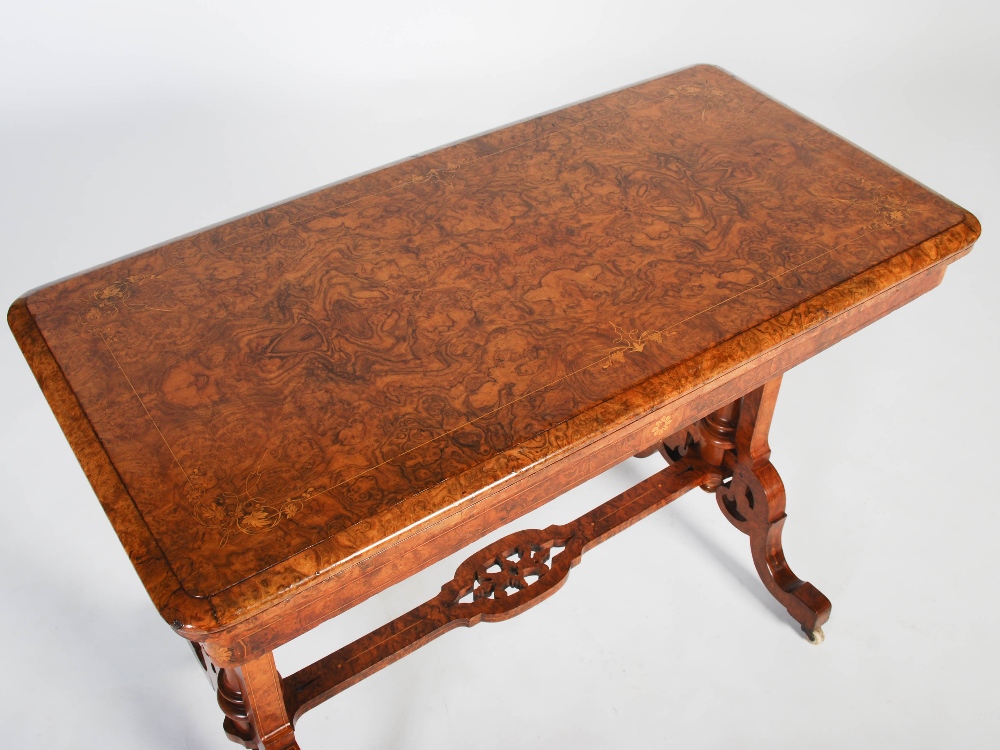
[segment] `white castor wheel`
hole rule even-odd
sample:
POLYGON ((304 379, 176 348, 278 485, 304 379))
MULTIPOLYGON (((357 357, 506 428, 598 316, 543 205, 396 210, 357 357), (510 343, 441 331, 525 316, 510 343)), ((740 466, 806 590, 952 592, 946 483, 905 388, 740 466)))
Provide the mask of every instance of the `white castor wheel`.
POLYGON ((814 645, 820 645, 824 640, 825 636, 821 627, 817 627, 813 630, 809 631, 804 628, 801 628, 809 642, 814 645))

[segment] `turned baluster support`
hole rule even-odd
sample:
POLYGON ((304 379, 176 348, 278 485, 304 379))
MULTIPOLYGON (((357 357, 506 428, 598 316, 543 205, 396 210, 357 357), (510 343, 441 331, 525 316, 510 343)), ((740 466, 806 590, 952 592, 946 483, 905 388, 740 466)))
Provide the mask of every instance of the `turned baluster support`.
POLYGON ((256 733, 250 721, 242 685, 236 668, 224 668, 219 671, 217 683, 217 701, 226 718, 223 722, 223 729, 228 738, 248 748, 254 748, 256 733))
MULTIPOLYGON (((699 425, 700 431, 699 452, 702 460, 714 466, 723 466, 727 453, 734 450, 736 446, 735 439, 737 428, 737 419, 740 401, 735 401, 717 410, 700 421, 699 425)), ((705 491, 712 491, 716 487, 708 486, 705 491)))
POLYGON ((214 675, 218 704, 225 715, 222 728, 229 739, 248 748, 259 750, 298 750, 291 722, 286 711, 282 682, 274 663, 273 654, 269 653, 262 657, 238 666, 218 667, 207 660, 199 644, 194 644, 196 654, 210 676, 214 675))

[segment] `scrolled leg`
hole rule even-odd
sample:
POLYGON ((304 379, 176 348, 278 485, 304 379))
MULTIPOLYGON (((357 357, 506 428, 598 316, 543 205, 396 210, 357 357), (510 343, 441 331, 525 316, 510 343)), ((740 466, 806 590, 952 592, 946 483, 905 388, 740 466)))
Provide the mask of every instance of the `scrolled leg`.
POLYGON ((822 624, 829 618, 831 607, 829 600, 812 585, 799 579, 791 570, 783 552, 781 536, 785 518, 785 492, 783 482, 770 461, 770 449, 767 438, 780 383, 780 376, 742 398, 735 430, 735 450, 726 458, 732 464, 732 477, 716 489, 717 502, 724 515, 739 529, 749 536, 752 555, 756 570, 765 586, 799 624, 812 644, 823 640, 822 624))
POLYGON ((768 463, 755 470, 739 466, 731 479, 717 489, 716 496, 720 509, 732 524, 750 537, 751 552, 755 567, 764 585, 800 625, 810 642, 817 644, 823 641, 822 624, 828 619, 831 608, 830 601, 811 584, 803 581, 793 573, 786 560, 782 546, 781 535, 786 516, 784 512, 785 498, 783 483, 772 465, 768 463))
POLYGON ((796 577, 786 561, 782 547, 781 534, 785 519, 785 491, 780 477, 770 461, 770 449, 767 438, 781 378, 779 376, 740 399, 723 407, 701 420, 665 438, 657 448, 670 464, 692 456, 719 468, 721 472, 702 486, 706 491, 715 492, 720 509, 734 526, 749 536, 752 556, 757 571, 764 585, 800 625, 811 642, 818 643, 823 639, 822 624, 829 618, 831 603, 811 584, 796 577))

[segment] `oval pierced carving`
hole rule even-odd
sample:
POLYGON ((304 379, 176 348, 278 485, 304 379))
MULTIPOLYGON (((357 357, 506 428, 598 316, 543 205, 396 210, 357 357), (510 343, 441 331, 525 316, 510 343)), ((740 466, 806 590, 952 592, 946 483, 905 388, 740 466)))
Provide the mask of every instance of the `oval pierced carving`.
POLYGON ((442 588, 442 595, 458 616, 473 618, 504 619, 517 613, 539 601, 558 587, 582 553, 583 539, 565 527, 550 527, 544 530, 534 529, 523 531, 507 536, 473 555, 459 566, 453 580, 442 588))
POLYGON ((461 602, 485 599, 503 599, 519 591, 527 589, 551 571, 550 558, 562 550, 563 546, 554 546, 550 549, 540 545, 522 543, 513 549, 504 551, 492 559, 481 562, 475 571, 472 591, 461 598, 461 602))

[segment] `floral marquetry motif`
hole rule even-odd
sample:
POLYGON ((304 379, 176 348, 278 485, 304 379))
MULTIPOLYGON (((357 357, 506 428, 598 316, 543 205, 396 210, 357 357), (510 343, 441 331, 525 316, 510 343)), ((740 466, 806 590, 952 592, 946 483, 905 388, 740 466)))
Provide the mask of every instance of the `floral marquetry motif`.
POLYGON ((126 312, 155 310, 166 311, 155 307, 148 302, 136 302, 134 298, 137 288, 150 279, 154 278, 155 274, 131 275, 124 279, 112 281, 93 292, 88 303, 79 313, 79 318, 85 329, 93 331, 110 322, 118 316, 126 312))
POLYGON ((188 478, 188 488, 186 494, 194 517, 201 523, 220 532, 219 547, 225 547, 234 532, 251 535, 269 532, 285 519, 290 519, 303 510, 316 491, 311 487, 300 497, 267 502, 261 495, 264 491, 259 486, 262 475, 259 470, 247 475, 241 492, 215 492, 204 487, 202 472, 196 468, 188 478))
POLYGON ((658 330, 646 330, 641 333, 636 329, 628 330, 612 323, 616 336, 613 347, 608 356, 608 360, 601 367, 605 367, 624 362, 627 354, 632 353, 641 353, 649 343, 662 343, 664 335, 673 335, 674 331, 663 332, 658 330))

